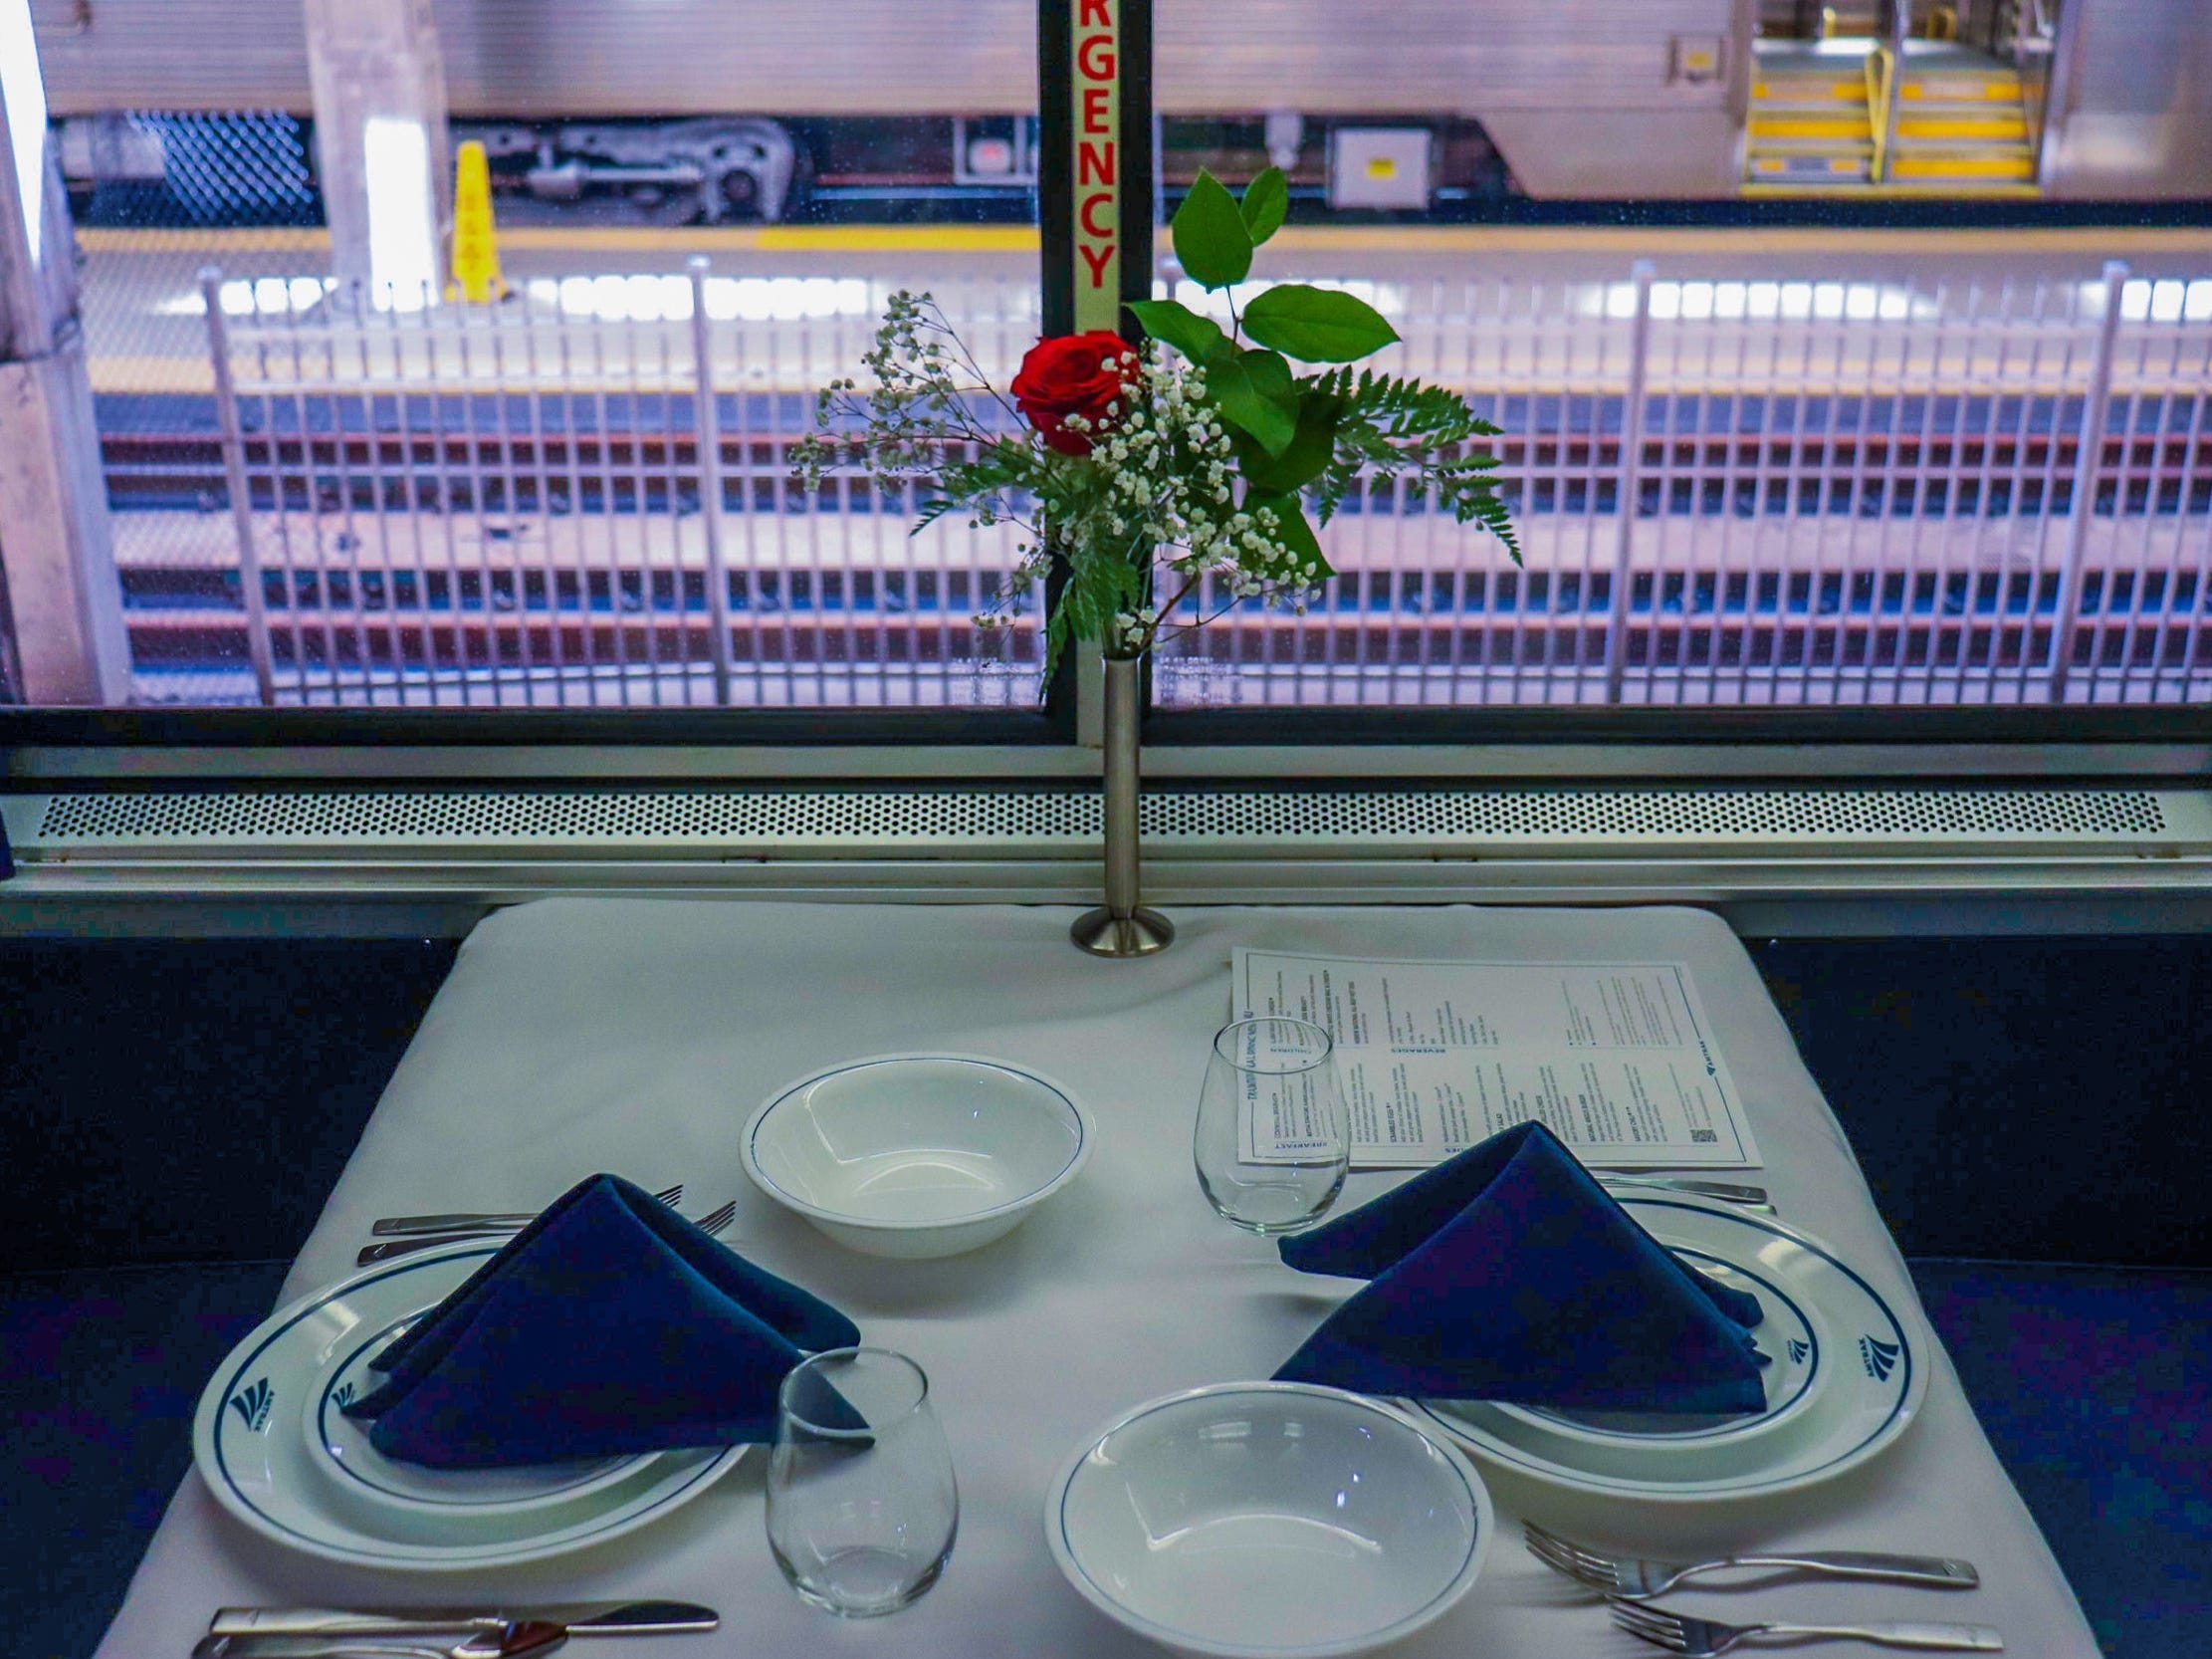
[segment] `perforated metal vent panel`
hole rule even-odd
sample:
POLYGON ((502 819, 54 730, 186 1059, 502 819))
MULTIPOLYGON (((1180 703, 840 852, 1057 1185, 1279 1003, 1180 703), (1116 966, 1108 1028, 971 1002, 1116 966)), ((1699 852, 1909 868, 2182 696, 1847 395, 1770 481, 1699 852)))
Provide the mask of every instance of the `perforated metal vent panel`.
MULTIPOLYGON (((84 794, 52 797, 40 818, 37 840, 55 850, 112 848, 526 845, 779 851, 1015 847, 1034 853, 1092 848, 1101 830, 1098 796, 1070 792, 594 790, 514 793, 372 791, 84 794)), ((1226 845, 1390 850, 1463 843, 1572 846, 1694 841, 1745 843, 2105 841, 2155 836, 2169 828, 2158 795, 2142 790, 1709 789, 1177 792, 1155 788, 1143 798, 1142 827, 1153 856, 1226 845)))

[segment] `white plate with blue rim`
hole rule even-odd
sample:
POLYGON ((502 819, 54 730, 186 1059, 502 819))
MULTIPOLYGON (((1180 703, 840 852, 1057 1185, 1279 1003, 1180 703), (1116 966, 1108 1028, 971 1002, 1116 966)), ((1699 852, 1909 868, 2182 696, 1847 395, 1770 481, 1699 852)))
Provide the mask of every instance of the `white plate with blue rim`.
POLYGON ((195 1415, 193 1447, 197 1469, 219 1503, 243 1524, 291 1548, 352 1565, 421 1571, 464 1570, 540 1560, 597 1544, 642 1527, 697 1497, 736 1465, 748 1447, 711 1447, 519 1469, 442 1472, 383 1458, 341 1407, 377 1381, 367 1362, 460 1285, 505 1243, 495 1239, 427 1251, 372 1268, 282 1307, 238 1345, 211 1379, 195 1415))
POLYGON ((1751 1339, 1772 1361, 1761 1374, 1767 1397, 1763 1411, 1726 1418, 1688 1418, 1663 1414, 1586 1413, 1482 1401, 1412 1401, 1414 1408, 1476 1457, 1547 1484, 1579 1491, 1661 1501, 1708 1501, 1795 1491, 1836 1477, 1878 1455, 1902 1435, 1921 1409, 1928 1382, 1927 1341, 1918 1322, 1899 1311, 1830 1247, 1805 1233, 1739 1207, 1680 1197, 1621 1197, 1637 1222, 1689 1265, 1759 1299, 1763 1317, 1751 1339))

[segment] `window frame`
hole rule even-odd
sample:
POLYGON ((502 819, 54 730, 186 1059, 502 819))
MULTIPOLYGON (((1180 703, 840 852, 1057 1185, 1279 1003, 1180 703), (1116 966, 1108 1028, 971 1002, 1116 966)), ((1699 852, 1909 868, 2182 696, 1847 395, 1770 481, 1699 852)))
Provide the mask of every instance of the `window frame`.
MULTIPOLYGON (((1097 666, 1068 651, 1035 708, 583 709, 0 708, 0 777, 17 780, 280 777, 297 781, 442 778, 483 782, 590 778, 1086 779, 1096 774, 1097 666)), ((1893 776, 2200 779, 2212 774, 2212 705, 1680 707, 1641 704, 1602 706, 1288 706, 1152 709, 1145 720, 1148 774, 1166 780, 1763 777, 1850 781, 1893 776)), ((1074 327, 1073 39, 1080 0, 1038 0, 1039 227, 1046 332, 1074 327)), ((1152 177, 1152 0, 1119 0, 1122 282, 1124 297, 1150 293, 1156 191, 1152 177)))

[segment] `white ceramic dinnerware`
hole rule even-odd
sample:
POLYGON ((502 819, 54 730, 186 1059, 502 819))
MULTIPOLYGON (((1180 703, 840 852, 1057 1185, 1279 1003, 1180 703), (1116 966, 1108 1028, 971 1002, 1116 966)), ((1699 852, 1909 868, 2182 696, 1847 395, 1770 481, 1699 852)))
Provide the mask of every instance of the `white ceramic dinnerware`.
POLYGON ((1459 1600, 1480 1573, 1493 1529, 1492 1504, 1478 1475, 1444 1439, 1388 1404, 1337 1390, 1299 1384, 1245 1383, 1201 1388, 1139 1406, 1085 1441, 1052 1481, 1044 1514, 1048 1547, 1075 1590, 1115 1622, 1179 1652, 1217 1659, 1333 1659, 1383 1646, 1428 1625, 1459 1600))
POLYGON ((1865 1279, 1821 1242, 1774 1220, 1734 1206, 1689 1198, 1619 1195, 1639 1224, 1687 1263, 1759 1298, 1764 1318, 1751 1335, 1772 1361, 1763 1371, 1768 1408, 1742 1417, 1699 1419, 1634 1414, 1578 1414, 1477 1401, 1420 1401, 1413 1408, 1470 1452, 1544 1483, 1573 1490, 1657 1501, 1699 1502, 1793 1491, 1834 1478, 1891 1446, 1918 1414, 1929 1380, 1923 1339, 1865 1279))
POLYGON ((858 1252, 889 1257, 932 1258, 958 1254, 996 1240, 1076 1177, 1090 1153, 1096 1130, 1090 1115, 1064 1087, 1027 1068, 988 1058, 949 1054, 911 1054, 861 1060, 825 1069, 780 1089, 755 1112, 744 1133, 742 1156, 747 1175, 771 1198, 804 1217, 836 1242, 858 1252))
POLYGON ((744 1456, 746 1447, 707 1448, 522 1469, 442 1472, 383 1458, 339 1407, 374 1384, 366 1361, 461 1284, 507 1241, 467 1242, 379 1265, 287 1305, 234 1348, 203 1393, 194 1422, 194 1457, 201 1476, 222 1506, 248 1527, 292 1548, 346 1564, 427 1572, 509 1565, 555 1556, 629 1533, 700 1495, 744 1456))

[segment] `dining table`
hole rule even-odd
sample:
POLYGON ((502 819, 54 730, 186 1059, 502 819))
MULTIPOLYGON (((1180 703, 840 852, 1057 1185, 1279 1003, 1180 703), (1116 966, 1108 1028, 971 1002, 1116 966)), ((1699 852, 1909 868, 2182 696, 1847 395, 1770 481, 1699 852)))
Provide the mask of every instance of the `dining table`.
MULTIPOLYGON (((1667 1604, 1721 1619, 1952 1619, 1998 1627, 2011 1653, 2067 1659, 2100 1651, 2061 1569, 1975 1419, 1847 1140, 1745 951, 1719 915, 1684 907, 1568 908, 1377 905, 1184 908, 1172 947, 1148 959, 1100 960, 1070 947, 1068 909, 1004 904, 553 897, 493 911, 469 935, 290 1272, 285 1301, 348 1276, 377 1216, 446 1210, 538 1210, 589 1173, 608 1170, 649 1191, 682 1181, 689 1214, 736 1200, 726 1244, 851 1314, 866 1341, 908 1353, 926 1370, 960 1483, 959 1537, 943 1580, 911 1608, 868 1622, 827 1617, 785 1586, 765 1540, 763 1450, 692 1502, 621 1539, 528 1565, 439 1574, 345 1565, 293 1550, 241 1525, 193 1472, 175 1494, 99 1652, 102 1659, 184 1659, 219 1605, 519 1605, 585 1598, 679 1597, 721 1610, 715 1634, 579 1638, 574 1650, 597 1656, 895 1654, 904 1659, 1140 1655, 1160 1650, 1092 1609, 1063 1579, 1047 1549, 1043 1509, 1054 1472, 1095 1432, 1140 1402, 1203 1385, 1268 1378, 1313 1330, 1340 1293, 1283 1265, 1273 1243, 1223 1225, 1194 1180, 1191 1132, 1212 1037, 1230 1015, 1233 949, 1438 961, 1687 963, 1764 1161, 1756 1171, 1698 1171, 1767 1187, 1781 1221, 1823 1240, 1920 1328, 1931 1376, 1919 1417, 1877 1457, 1805 1490, 1701 1504, 1564 1491, 1479 1461, 1499 1532, 1472 1592, 1395 1650, 1410 1659, 1575 1659, 1657 1652, 1612 1625, 1604 1605, 1521 1547, 1522 1522, 1678 1561, 1751 1546, 1886 1550, 1971 1558, 1983 1581, 1967 1593, 1808 1579, 1749 1590, 1685 1584, 1667 1604), (1094 1114, 1099 1140, 1082 1175, 995 1244, 941 1260, 894 1260, 845 1250, 747 1181, 739 1143, 751 1114, 792 1080, 859 1057, 918 1052, 992 1056, 1055 1079, 1094 1114)), ((1404 1171, 1354 1171, 1337 1213, 1404 1180, 1404 1171)), ((292 1181, 285 1167, 242 1167, 240 1182, 292 1181)), ((282 1040, 268 1010, 253 1012, 262 1041, 282 1040)))

